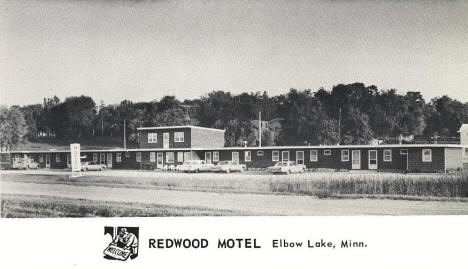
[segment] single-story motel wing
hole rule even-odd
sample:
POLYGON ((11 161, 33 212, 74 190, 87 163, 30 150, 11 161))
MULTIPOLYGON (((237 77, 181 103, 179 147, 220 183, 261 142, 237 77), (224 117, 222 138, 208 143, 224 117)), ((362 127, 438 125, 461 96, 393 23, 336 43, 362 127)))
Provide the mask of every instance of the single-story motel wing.
MULTIPOLYGON (((317 146, 276 146, 254 147, 224 147, 224 130, 193 126, 170 126, 166 127, 146 127, 138 128, 140 135, 140 147, 136 149, 119 149, 81 150, 82 161, 94 162, 104 164, 109 168, 118 169, 163 169, 169 167, 175 167, 187 160, 204 160, 209 163, 216 163, 220 161, 231 161, 245 164, 247 168, 264 168, 275 164, 280 161, 294 161, 300 164, 304 164, 309 169, 364 170, 421 172, 444 172, 462 169, 468 155, 466 147, 461 144, 399 144, 377 145, 339 145, 317 146)), ((49 150, 45 151, 14 151, 2 153, 2 161, 8 160, 12 163, 14 159, 26 156, 39 163, 40 167, 51 168, 65 168, 70 167, 71 158, 69 150, 60 151, 49 150)))

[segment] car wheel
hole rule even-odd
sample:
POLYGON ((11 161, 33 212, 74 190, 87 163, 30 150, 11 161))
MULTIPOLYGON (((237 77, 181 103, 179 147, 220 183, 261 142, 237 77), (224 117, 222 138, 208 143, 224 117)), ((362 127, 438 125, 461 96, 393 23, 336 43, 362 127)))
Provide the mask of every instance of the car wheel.
POLYGON ((225 171, 227 172, 226 173, 228 174, 232 171, 229 169, 225 171))

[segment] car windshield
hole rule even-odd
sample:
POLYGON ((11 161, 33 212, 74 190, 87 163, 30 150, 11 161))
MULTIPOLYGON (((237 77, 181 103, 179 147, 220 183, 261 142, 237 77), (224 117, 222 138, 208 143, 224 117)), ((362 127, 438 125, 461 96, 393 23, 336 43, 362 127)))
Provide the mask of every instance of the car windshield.
POLYGON ((229 161, 222 161, 218 163, 220 164, 218 165, 228 165, 229 163, 229 161))
POLYGON ((288 166, 288 164, 286 163, 281 162, 279 163, 278 163, 274 166, 281 167, 288 166))

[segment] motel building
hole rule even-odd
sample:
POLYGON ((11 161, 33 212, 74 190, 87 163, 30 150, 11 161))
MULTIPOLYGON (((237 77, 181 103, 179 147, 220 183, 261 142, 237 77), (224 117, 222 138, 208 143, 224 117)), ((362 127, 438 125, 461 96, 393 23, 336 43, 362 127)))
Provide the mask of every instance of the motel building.
MULTIPOLYGON (((194 126, 145 127, 138 128, 140 135, 139 149, 126 149, 120 148, 101 150, 81 150, 82 161, 106 164, 108 168, 117 169, 161 169, 174 168, 187 160, 204 160, 208 163, 216 163, 227 160, 244 164, 248 168, 265 168, 281 161, 294 161, 300 164, 305 164, 308 169, 364 170, 387 171, 432 172, 447 172, 461 169, 468 164, 468 132, 468 125, 463 125, 460 130, 461 144, 399 144, 377 145, 340 145, 318 146, 276 146, 254 147, 225 147, 224 130, 194 126)), ((70 167, 70 151, 14 151, 2 153, 2 159, 9 159, 12 163, 14 158, 27 156, 39 163, 40 167, 57 169, 70 167)))

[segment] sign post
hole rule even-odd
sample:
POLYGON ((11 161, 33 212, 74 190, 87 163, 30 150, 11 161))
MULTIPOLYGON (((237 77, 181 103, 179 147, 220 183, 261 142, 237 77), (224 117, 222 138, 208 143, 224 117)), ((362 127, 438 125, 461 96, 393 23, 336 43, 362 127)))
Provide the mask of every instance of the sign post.
POLYGON ((70 144, 71 154, 71 162, 72 172, 71 177, 80 177, 82 176, 81 171, 81 167, 80 148, 80 144, 76 143, 72 144, 70 144))

